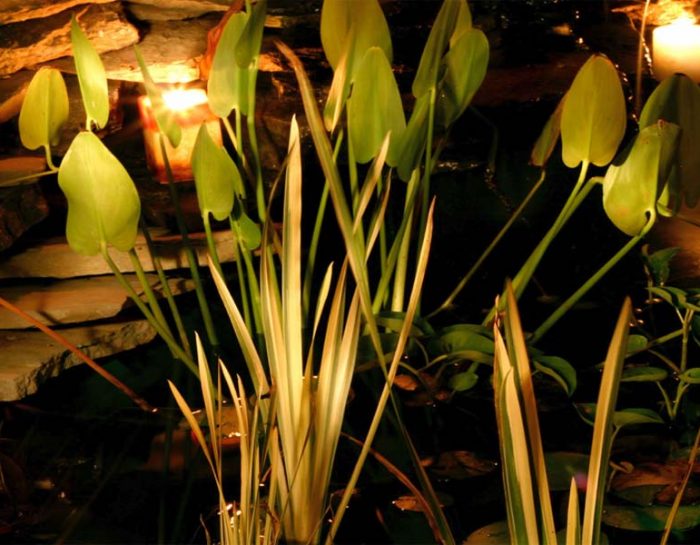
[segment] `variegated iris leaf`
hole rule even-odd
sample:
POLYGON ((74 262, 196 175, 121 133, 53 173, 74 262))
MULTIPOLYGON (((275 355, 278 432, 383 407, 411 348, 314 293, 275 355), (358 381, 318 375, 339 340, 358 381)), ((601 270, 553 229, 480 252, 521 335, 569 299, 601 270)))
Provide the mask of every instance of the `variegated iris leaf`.
POLYGON ((674 154, 679 135, 679 126, 662 121, 644 128, 638 135, 623 162, 619 165, 613 164, 609 166, 603 182, 603 205, 606 213, 612 222, 625 233, 631 236, 639 235, 650 218, 656 217, 656 203, 660 193, 660 181, 665 181, 668 174, 669 156, 674 154))
POLYGON ((62 75, 58 70, 44 67, 35 74, 28 86, 19 116, 19 131, 22 144, 31 151, 44 146, 48 157, 50 154, 50 146, 57 145, 60 139, 60 130, 68 118, 69 106, 67 91, 62 75))
POLYGON ((605 56, 593 55, 583 66, 577 74, 568 92, 563 108, 561 122, 562 154, 563 162, 570 168, 575 168, 583 161, 599 166, 605 166, 612 160, 624 135, 626 124, 626 113, 624 96, 616 68, 605 56))
POLYGON ((92 132, 85 131, 78 134, 73 141, 61 164, 58 175, 58 182, 68 201, 68 213, 66 234, 70 247, 78 253, 86 255, 95 255, 110 245, 122 251, 128 251, 134 246, 140 213, 140 203, 138 194, 132 179, 119 161, 92 132))

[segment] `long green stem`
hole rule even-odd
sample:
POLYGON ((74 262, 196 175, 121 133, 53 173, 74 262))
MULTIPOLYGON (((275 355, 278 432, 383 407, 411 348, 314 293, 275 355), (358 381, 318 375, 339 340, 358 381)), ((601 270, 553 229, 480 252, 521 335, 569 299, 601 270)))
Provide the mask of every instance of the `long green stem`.
POLYGON ((542 169, 538 180, 533 186, 506 223, 455 288, 439 307, 427 316, 428 319, 451 307, 455 299, 462 291, 477 271, 499 243, 512 226, 520 217, 527 206, 542 185, 546 177, 546 171, 542 169))
POLYGON ((57 174, 58 169, 54 167, 53 169, 43 172, 25 175, 16 178, 4 180, 0 183, 0 187, 5 187, 13 185, 20 185, 24 182, 30 182, 38 178, 48 176, 53 174, 57 174))
POLYGON ((681 354, 680 369, 684 373, 687 367, 688 355, 688 342, 690 334, 690 330, 694 313, 693 309, 686 309, 683 319, 682 326, 682 335, 681 354))
POLYGON ((182 237, 183 245, 191 274, 195 284, 195 291, 198 302, 209 341, 215 348, 219 345, 208 304, 203 288, 203 284, 199 273, 198 264, 194 251, 190 242, 188 231, 185 223, 178 195, 167 154, 164 137, 160 132, 159 135, 159 140, 168 182, 171 198, 175 211, 176 220, 180 233, 182 237))
POLYGON ((165 317, 162 312, 160 306, 148 280, 138 257, 133 249, 128 252, 133 267, 140 285, 153 314, 160 322, 164 329, 165 328, 172 337, 172 333, 165 317))
POLYGON ((123 275, 112 259, 105 246, 102 250, 102 255, 108 265, 119 282, 136 305, 151 325, 166 343, 175 357, 179 359, 198 377, 198 372, 197 367, 191 358, 184 351, 170 334, 168 330, 164 328, 160 322, 151 312, 147 305, 142 301, 129 282, 125 279, 123 275))
POLYGON ((649 341, 644 347, 628 353, 627 356, 628 357, 638 354, 645 351, 650 350, 657 346, 664 344, 679 337, 683 335, 683 329, 679 329, 677 330, 657 338, 649 341))
POLYGON ((565 301, 535 330, 530 339, 531 342, 536 342, 567 312, 594 286, 598 283, 603 276, 614 266, 633 248, 641 241, 651 228, 656 220, 652 216, 639 234, 631 239, 611 258, 601 267, 587 280, 565 301))
MULTIPOLYGON (((252 184, 255 179, 251 171, 244 151, 242 145, 241 138, 237 135, 240 135, 240 113, 236 109, 236 121, 239 133, 235 133, 228 118, 223 118, 222 121, 236 153, 239 158, 241 166, 243 169, 247 179, 252 184)), ((246 199, 246 191, 245 184, 243 184, 243 193, 242 198, 246 199)))
MULTIPOLYGON (((583 161, 581 167, 578 179, 573 190, 561 210, 559 214, 547 232, 538 244, 514 278, 512 284, 514 292, 517 298, 521 296, 528 284, 546 251, 563 226, 569 219, 573 213, 583 201, 593 187, 592 182, 586 184, 585 181, 589 165, 588 161, 583 161)), ((483 323, 487 324, 492 321, 498 309, 494 306, 483 323)), ((505 297, 501 297, 501 305, 505 301, 505 297)))
POLYGON ((255 95, 257 75, 257 58, 254 63, 256 67, 249 70, 248 90, 249 114, 246 118, 248 130, 248 134, 252 155, 256 183, 255 187, 256 191, 256 200, 260 222, 264 222, 266 218, 266 203, 262 172, 262 167, 259 152, 255 122, 255 95))

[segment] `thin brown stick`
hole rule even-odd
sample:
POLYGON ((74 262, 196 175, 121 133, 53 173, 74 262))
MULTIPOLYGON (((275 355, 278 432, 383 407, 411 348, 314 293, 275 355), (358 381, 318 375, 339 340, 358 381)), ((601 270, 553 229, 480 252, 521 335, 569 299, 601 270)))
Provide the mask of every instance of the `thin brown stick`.
POLYGON ((158 411, 152 406, 121 381, 107 371, 86 354, 61 335, 54 331, 0 296, 0 306, 4 307, 15 314, 19 316, 40 330, 70 351, 110 383, 131 399, 138 407, 147 412, 153 413, 158 411))

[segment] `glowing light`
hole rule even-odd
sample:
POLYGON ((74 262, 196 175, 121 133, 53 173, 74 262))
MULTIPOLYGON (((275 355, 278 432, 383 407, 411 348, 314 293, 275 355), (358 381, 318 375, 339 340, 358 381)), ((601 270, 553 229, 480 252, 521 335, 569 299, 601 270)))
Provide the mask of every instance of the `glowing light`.
POLYGON ((700 26, 696 24, 694 19, 684 14, 668 25, 657 27, 653 32, 653 67, 656 80, 662 80, 676 73, 682 73, 687 75, 695 81, 700 83, 700 26))
POLYGON ((207 103, 207 95, 203 89, 176 89, 164 92, 162 96, 165 106, 172 111, 183 111, 207 103))

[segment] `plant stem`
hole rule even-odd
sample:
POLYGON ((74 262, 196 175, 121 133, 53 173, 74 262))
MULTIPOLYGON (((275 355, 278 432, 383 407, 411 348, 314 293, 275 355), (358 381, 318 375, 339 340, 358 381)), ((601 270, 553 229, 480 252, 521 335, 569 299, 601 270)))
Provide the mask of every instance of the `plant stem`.
POLYGON ((631 352, 626 355, 629 357, 651 349, 655 347, 670 341, 680 336, 683 334, 683 330, 680 329, 667 334, 652 340, 648 342, 646 346, 637 350, 631 352))
POLYGON ((54 167, 53 169, 46 171, 38 173, 25 175, 20 177, 7 180, 3 180, 0 184, 0 187, 5 187, 13 185, 20 185, 24 182, 31 182, 36 179, 42 177, 58 173, 58 169, 54 167))
POLYGON ((671 420, 675 419, 674 418, 674 414, 673 405, 666 391, 663 387, 659 382, 654 382, 660 391, 663 399, 665 408, 668 415, 671 420))
POLYGON ((538 180, 533 186, 518 207, 512 214, 509 219, 489 245, 480 256, 471 268, 441 305, 426 317, 430 318, 451 307, 455 299, 462 291, 474 275, 512 226, 520 217, 522 213, 542 185, 546 177, 546 170, 542 169, 538 180))
POLYGON ((688 353, 688 342, 694 311, 687 308, 683 318, 682 327, 682 337, 681 352, 680 371, 685 372, 687 367, 688 353))
POLYGON ((534 343, 538 340, 567 312, 594 286, 599 282, 601 278, 629 252, 633 248, 637 245, 648 232, 656 221, 653 215, 639 234, 631 239, 611 258, 588 279, 540 325, 531 336, 530 341, 534 343))
POLYGON ((160 306, 148 280, 138 257, 132 248, 128 253, 133 267, 140 285, 145 295, 152 313, 160 322, 163 328, 172 336, 172 333, 166 319, 161 310, 160 306))
MULTIPOLYGON (((242 148, 241 138, 236 135, 240 135, 240 128, 238 133, 235 133, 228 118, 222 118, 224 126, 240 161, 246 177, 251 184, 255 179, 252 173, 243 149, 242 148)), ((236 117, 237 127, 240 127, 240 113, 236 109, 236 117)), ((245 184, 243 184, 243 190, 242 199, 246 198, 246 194, 245 184)))
POLYGON ((645 41, 646 24, 650 0, 645 0, 644 8, 641 21, 641 25, 639 33, 639 37, 636 62, 635 88, 634 109, 635 116, 638 118, 640 114, 641 110, 642 75, 642 63, 645 41))
POLYGON ((257 65, 258 59, 256 58, 254 62, 254 67, 249 69, 248 92, 248 99, 249 115, 246 116, 248 130, 248 134, 253 160, 253 165, 255 172, 255 178, 256 200, 260 222, 264 222, 266 218, 266 203, 262 172, 262 167, 260 159, 255 122, 255 108, 256 98, 255 94, 257 75, 257 65))

